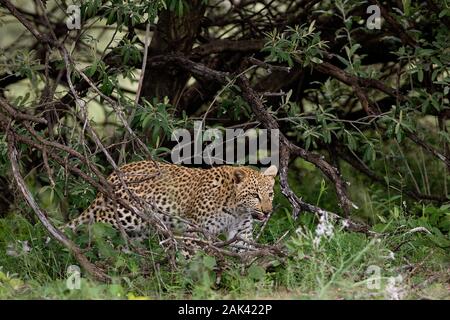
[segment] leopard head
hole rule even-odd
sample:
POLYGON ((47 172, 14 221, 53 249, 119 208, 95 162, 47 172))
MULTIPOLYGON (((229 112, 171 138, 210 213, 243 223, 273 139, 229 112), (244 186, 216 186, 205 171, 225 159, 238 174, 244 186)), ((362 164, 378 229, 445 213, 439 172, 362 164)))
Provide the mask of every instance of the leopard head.
POLYGON ((265 220, 268 214, 272 212, 273 191, 276 176, 278 170, 276 166, 273 165, 263 171, 259 172, 250 168, 242 167, 234 168, 233 175, 233 182, 234 180, 236 199, 235 197, 236 209, 240 212, 251 213, 254 219, 265 220))

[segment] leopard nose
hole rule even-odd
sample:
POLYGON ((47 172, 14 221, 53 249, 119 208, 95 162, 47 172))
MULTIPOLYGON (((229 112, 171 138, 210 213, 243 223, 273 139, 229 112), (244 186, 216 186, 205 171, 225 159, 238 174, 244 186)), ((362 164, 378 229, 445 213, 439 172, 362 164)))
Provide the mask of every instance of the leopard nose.
POLYGON ((265 215, 267 215, 271 213, 272 211, 272 207, 270 206, 264 206, 266 207, 262 207, 262 210, 265 215))

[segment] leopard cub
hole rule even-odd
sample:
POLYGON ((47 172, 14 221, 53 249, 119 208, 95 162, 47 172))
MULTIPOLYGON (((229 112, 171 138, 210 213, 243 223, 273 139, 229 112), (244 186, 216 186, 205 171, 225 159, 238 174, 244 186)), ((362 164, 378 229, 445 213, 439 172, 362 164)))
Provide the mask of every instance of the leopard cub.
MULTIPOLYGON (((149 214, 157 214, 169 228, 175 228, 177 219, 171 219, 177 217, 196 225, 212 236, 223 234, 230 240, 237 236, 242 239, 235 242, 234 247, 237 252, 249 248, 248 241, 252 241, 252 226, 254 219, 263 220, 272 211, 273 189, 277 172, 277 167, 273 165, 262 172, 247 167, 222 166, 209 169, 190 168, 172 164, 150 161, 141 161, 124 165, 120 169, 121 174, 114 173, 109 176, 108 180, 112 185, 116 196, 131 207, 137 208, 136 201, 148 203, 155 210, 149 214)), ((146 237, 150 229, 147 221, 137 214, 99 193, 95 200, 80 216, 65 225, 73 230, 83 223, 102 222, 111 224, 114 228, 124 230, 132 237, 146 237)))

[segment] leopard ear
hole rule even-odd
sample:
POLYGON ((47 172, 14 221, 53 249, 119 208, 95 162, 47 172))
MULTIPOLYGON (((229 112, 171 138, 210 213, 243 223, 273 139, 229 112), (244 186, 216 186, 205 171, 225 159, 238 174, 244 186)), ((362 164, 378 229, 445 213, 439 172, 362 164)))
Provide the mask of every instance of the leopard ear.
POLYGON ((278 170, 276 166, 275 165, 271 165, 270 167, 265 170, 262 174, 266 176, 270 176, 275 177, 277 174, 278 170))
POLYGON ((233 179, 236 184, 242 182, 246 175, 246 174, 243 169, 237 168, 236 168, 233 173, 233 179))

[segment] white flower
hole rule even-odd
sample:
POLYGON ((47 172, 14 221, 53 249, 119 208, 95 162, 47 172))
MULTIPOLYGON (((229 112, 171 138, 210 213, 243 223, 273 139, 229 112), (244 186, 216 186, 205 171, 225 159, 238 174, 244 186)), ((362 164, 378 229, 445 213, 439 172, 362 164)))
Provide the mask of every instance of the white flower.
POLYGON ((20 249, 16 244, 12 243, 8 244, 6 250, 6 255, 14 257, 18 257, 19 256, 28 254, 32 249, 28 243, 28 240, 23 241, 19 240, 17 241, 20 246, 20 249))
POLYGON ((388 258, 392 260, 395 260, 395 256, 394 252, 390 251, 389 250, 388 258))
POLYGON ((22 253, 26 254, 32 250, 33 249, 29 246, 28 241, 29 240, 22 241, 18 240, 18 242, 22 244, 22 253))
POLYGON ((313 240, 313 245, 317 247, 320 243, 322 237, 329 237, 333 236, 334 232, 334 226, 328 218, 328 216, 326 213, 320 216, 319 223, 316 228, 315 233, 315 237, 313 240))
POLYGON ((19 255, 19 253, 15 250, 14 246, 15 245, 10 243, 10 244, 7 245, 6 251, 6 255, 14 257, 18 257, 19 255))
POLYGON ((314 247, 318 247, 320 243, 321 238, 319 237, 315 237, 313 240, 313 245, 314 247))
POLYGON ((332 223, 328 220, 328 216, 325 214, 320 217, 319 223, 315 231, 317 236, 325 236, 330 237, 333 235, 333 231, 334 227, 332 223))

